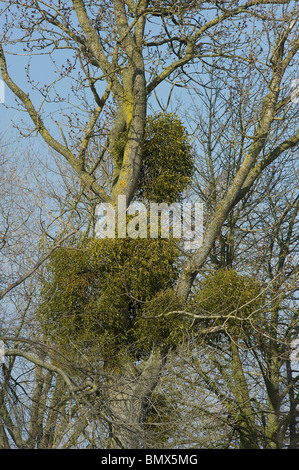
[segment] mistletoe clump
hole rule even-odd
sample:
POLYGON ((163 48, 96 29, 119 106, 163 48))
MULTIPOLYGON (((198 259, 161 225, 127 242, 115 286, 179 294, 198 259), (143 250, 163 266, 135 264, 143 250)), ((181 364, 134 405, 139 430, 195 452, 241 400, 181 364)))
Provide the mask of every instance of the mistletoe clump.
MULTIPOLYGON (((126 355, 138 359, 150 352, 152 347, 167 348, 174 348, 179 342, 180 337, 188 326, 179 311, 183 309, 181 303, 176 296, 174 286, 178 276, 177 264, 178 254, 177 243, 172 239, 133 239, 127 238, 106 239, 92 238, 84 242, 80 241, 60 249, 53 253, 47 267, 47 276, 44 281, 39 315, 44 329, 45 335, 70 354, 71 351, 102 359, 108 364, 113 364, 126 355)), ((136 195, 148 201, 174 202, 180 199, 190 180, 194 168, 191 149, 186 131, 178 118, 171 114, 163 114, 147 119, 143 152, 143 162, 136 195)), ((121 161, 127 137, 126 131, 119 135, 116 148, 118 157, 121 161)))
POLYGON ((143 149, 143 165, 142 165, 138 188, 139 196, 143 197, 148 200, 156 202, 170 202, 179 201, 183 192, 187 187, 189 183, 194 170, 194 161, 191 147, 186 129, 176 115, 166 113, 148 118, 145 131, 145 139, 143 149))
POLYGON ((238 274, 233 268, 227 269, 220 269, 208 275, 206 275, 198 287, 192 300, 192 308, 199 318, 203 319, 200 324, 204 323, 205 326, 216 327, 217 332, 219 327, 223 327, 223 331, 238 336, 243 332, 249 330, 261 316, 262 308, 264 304, 264 297, 261 283, 256 279, 246 275, 238 274))
POLYGON ((172 348, 176 345, 177 335, 184 329, 184 320, 179 316, 168 312, 179 310, 179 303, 172 289, 177 277, 177 269, 175 264, 177 249, 173 240, 131 239, 100 239, 92 238, 87 242, 62 248, 53 253, 47 268, 48 274, 44 283, 42 294, 43 301, 38 312, 46 335, 70 354, 71 351, 101 358, 108 364, 113 364, 121 357, 128 355, 139 358, 147 354, 153 346, 172 348))

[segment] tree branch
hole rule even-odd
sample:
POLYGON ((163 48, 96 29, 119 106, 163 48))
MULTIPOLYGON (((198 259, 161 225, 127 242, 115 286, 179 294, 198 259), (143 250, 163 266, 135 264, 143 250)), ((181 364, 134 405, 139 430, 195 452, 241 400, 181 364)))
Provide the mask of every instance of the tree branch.
POLYGON ((57 152, 64 156, 76 172, 83 183, 88 187, 103 201, 108 201, 109 198, 101 186, 97 182, 94 177, 82 169, 80 162, 76 159, 72 153, 68 148, 57 141, 53 138, 46 128, 38 112, 34 107, 28 95, 16 85, 8 73, 4 52, 1 43, 0 45, 0 58, 1 74, 3 79, 6 84, 20 101, 22 102, 35 126, 36 129, 46 143, 57 152))
POLYGON ((22 283, 32 275, 51 255, 57 248, 59 248, 64 241, 73 235, 78 231, 76 229, 65 236, 56 244, 45 254, 42 256, 34 266, 16 281, 12 283, 8 286, 1 292, 0 293, 0 300, 2 300, 7 293, 22 283))

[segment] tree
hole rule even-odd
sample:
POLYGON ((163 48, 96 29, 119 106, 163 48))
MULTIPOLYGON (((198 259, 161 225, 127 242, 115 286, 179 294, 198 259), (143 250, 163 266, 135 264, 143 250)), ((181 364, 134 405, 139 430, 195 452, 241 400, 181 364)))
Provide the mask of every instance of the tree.
MULTIPOLYGON (((230 267, 222 277, 220 270, 207 277, 206 281, 200 285, 199 296, 194 298, 193 312, 202 323, 201 317, 206 318, 206 328, 210 328, 211 334, 201 340, 205 358, 197 363, 199 382, 206 388, 207 392, 214 395, 221 406, 223 416, 227 416, 233 439, 231 444, 245 448, 260 448, 273 449, 298 447, 298 412, 296 408, 298 400, 298 375, 297 364, 292 362, 292 342, 298 333, 298 325, 296 297, 298 274, 292 255, 296 242, 295 229, 298 210, 298 198, 287 205, 273 205, 272 196, 269 201, 276 218, 279 212, 278 219, 266 236, 272 241, 258 252, 262 259, 267 259, 267 263, 262 263, 255 273, 265 286, 250 294, 248 286, 244 289, 238 288, 235 277, 230 267), (246 296, 248 301, 241 300, 241 296, 246 296)), ((196 350, 192 355, 197 356, 196 350)))
MULTIPOLYGON (((274 164, 280 156, 297 146, 299 135, 291 114, 293 107, 290 85, 299 44, 295 23, 298 16, 296 2, 253 0, 246 2, 151 2, 144 0, 138 2, 117 0, 92 2, 80 0, 53 2, 50 6, 44 2, 16 2, 7 0, 1 2, 7 16, 0 48, 0 63, 2 77, 29 118, 29 129, 36 132, 48 146, 63 158, 71 168, 81 192, 80 204, 89 207, 89 220, 84 227, 85 235, 92 224, 96 204, 103 201, 115 204, 119 195, 127 196, 127 206, 136 195, 146 160, 144 149, 147 112, 152 97, 162 83, 168 83, 173 87, 185 85, 200 76, 203 91, 221 82, 226 110, 233 104, 230 118, 238 110, 242 118, 242 106, 237 107, 238 98, 246 89, 239 84, 245 81, 255 101, 245 129, 241 118, 239 158, 233 162, 233 168, 216 200, 212 189, 215 179, 209 181, 211 198, 202 246, 192 254, 182 256, 177 282, 173 289, 180 302, 186 302, 197 276, 215 250, 217 243, 227 246, 221 232, 233 211, 247 201, 267 168, 274 164), (26 86, 20 87, 9 68, 8 54, 14 47, 15 34, 31 58, 36 54, 46 53, 60 74, 41 86, 37 84, 28 64, 28 82, 38 95, 30 93, 26 86), (74 104, 73 113, 67 111, 70 90, 74 104), (107 165, 113 171, 111 182, 107 176, 107 165), (289 126, 279 130, 279 122, 288 122, 289 126), (102 150, 98 153, 90 153, 98 144, 102 150), (59 102, 60 116, 52 118, 52 112, 57 112, 59 102), (201 73, 196 75, 196 63, 201 73), (13 17, 14 28, 9 27, 13 17), (209 81, 208 72, 214 73, 209 81), (154 24, 153 31, 148 30, 154 24), (261 50, 262 41, 265 49, 261 50)), ((155 345, 141 361, 126 360, 122 372, 111 376, 109 384, 111 417, 105 416, 110 433, 109 446, 127 448, 142 446, 143 416, 167 360, 167 351, 155 345)), ((38 365, 64 377, 66 385, 72 393, 76 391, 64 369, 36 360, 38 365)), ((12 349, 7 351, 8 356, 20 355, 28 359, 27 354, 12 349)), ((213 135, 209 134, 208 148, 213 135)))
MULTIPOLYGON (((215 318, 209 321, 209 327, 224 328, 219 330, 229 340, 211 340, 208 349, 203 348, 209 360, 200 368, 199 376, 203 377, 208 391, 216 394, 231 423, 232 435, 238 435, 237 442, 245 447, 280 448, 297 446, 296 441, 298 434, 297 412, 294 406, 297 395, 297 380, 296 365, 289 362, 291 339, 297 337, 296 294, 298 279, 296 264, 297 242, 295 234, 298 221, 298 187, 296 179, 298 168, 295 154, 291 151, 280 156, 276 161, 274 167, 267 170, 247 195, 245 199, 231 211, 211 252, 209 274, 206 282, 212 287, 217 276, 211 276, 215 269, 230 271, 232 267, 239 272, 251 276, 260 282, 263 287, 265 305, 255 309, 256 315, 248 316, 247 331, 240 317, 236 335, 234 324, 229 325, 236 315, 236 308, 232 305, 222 321, 219 315, 231 302, 220 302, 221 282, 219 278, 218 287, 205 303, 199 304, 199 308, 207 307, 207 312, 214 311, 215 318), (247 425, 239 426, 245 410, 250 421, 247 425), (243 383, 241 399, 237 387, 243 383), (292 390, 290 400, 288 390, 292 390)), ((211 114, 208 122, 201 121, 201 136, 200 141, 205 157, 199 170, 199 188, 206 201, 207 212, 211 214, 229 183, 239 158, 241 145, 245 146, 252 120, 254 104, 249 94, 255 88, 237 80, 243 92, 238 95, 235 107, 233 100, 229 101, 230 113, 223 104, 223 99, 217 88, 206 96, 207 107, 217 111, 211 114)), ((283 125, 285 130, 298 112, 296 108, 284 114, 283 125)), ((270 145, 275 148, 283 130, 280 122, 272 137, 270 145)), ((205 287, 200 283, 199 297, 204 298, 205 287)), ((238 289, 236 294, 240 299, 242 290, 238 289)), ((207 264, 203 272, 207 271, 207 264)))
MULTIPOLYGON (((164 401, 164 414, 172 416, 165 426, 172 443, 216 448, 298 448, 298 376, 297 363, 293 361, 292 345, 298 334, 298 272, 297 265, 298 185, 297 181, 298 167, 296 154, 291 151, 277 158, 274 167, 267 170, 246 198, 231 211, 212 250, 193 287, 187 313, 198 324, 193 339, 189 336, 188 345, 171 367, 175 372, 166 377, 160 393, 169 398, 164 401), (184 425, 176 427, 173 420, 177 419, 173 405, 174 395, 177 408, 184 414, 184 425), (215 424, 219 428, 223 431, 215 433, 215 424)), ((254 104, 246 94, 238 96, 237 103, 243 111, 235 114, 231 101, 228 110, 223 103, 224 99, 214 80, 214 89, 206 93, 206 108, 210 111, 209 120, 200 119, 200 129, 198 151, 204 155, 197 167, 197 188, 205 202, 206 213, 210 216, 234 174, 245 132, 252 123, 252 115, 249 111, 254 104)), ((272 137, 271 145, 275 147, 277 134, 272 137)), ((297 116, 298 111, 295 107, 290 117, 297 116)), ((241 84, 246 90, 246 82, 241 84)), ((162 431, 163 446, 165 437, 162 431)))

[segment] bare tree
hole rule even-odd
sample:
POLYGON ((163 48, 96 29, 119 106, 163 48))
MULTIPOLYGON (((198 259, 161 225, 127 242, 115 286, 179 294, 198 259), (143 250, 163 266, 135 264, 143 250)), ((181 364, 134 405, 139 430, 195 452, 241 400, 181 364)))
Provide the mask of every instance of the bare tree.
MULTIPOLYGON (((156 390, 157 396, 163 393, 164 414, 171 416, 164 424, 169 434, 165 436, 163 426, 156 433, 163 445, 168 444, 167 436, 177 444, 196 445, 200 447, 235 448, 298 448, 298 364, 291 359, 296 356, 292 351, 298 338, 298 239, 296 235, 298 223, 298 166, 296 153, 291 150, 277 158, 274 167, 266 170, 243 200, 236 204, 226 220, 206 262, 200 271, 192 290, 193 299, 200 292, 199 300, 190 303, 188 313, 198 325, 197 335, 189 339, 182 355, 172 367, 175 372, 166 378, 162 387, 156 390), (214 273, 232 270, 260 281, 261 288, 261 303, 246 317, 242 316, 242 289, 237 290, 235 297, 241 299, 237 309, 226 310, 231 302, 220 282, 212 284, 207 290, 204 282, 205 276, 213 278, 214 273), (176 411, 172 409, 172 396, 177 396, 176 405, 184 411, 184 424, 175 427, 176 411), (214 426, 221 428, 222 432, 216 433, 214 426), (179 361, 183 361, 184 366, 179 366, 179 361), (189 348, 190 356, 185 353, 189 348), (209 439, 204 438, 206 432, 209 439)), ((241 145, 245 147, 253 121, 254 104, 249 95, 241 93, 227 101, 215 79, 214 88, 209 89, 203 94, 205 106, 194 110, 194 117, 199 118, 198 161, 196 181, 193 187, 205 202, 206 218, 211 218, 235 174, 242 151, 241 145)), ((276 146, 281 133, 288 129, 287 117, 285 113, 284 130, 280 120, 269 144, 272 148, 276 146)), ((243 88, 254 92, 254 87, 246 87, 246 81, 238 81, 243 88)), ((295 108, 288 114, 292 121, 299 111, 295 108)))
MULTIPOLYGON (((243 2, 170 2, 141 0, 137 2, 120 0, 91 2, 82 0, 47 2, 40 1, 22 2, 2 0, 2 13, 6 18, 0 46, 1 77, 13 93, 29 121, 21 132, 36 133, 71 169, 80 199, 80 208, 86 215, 85 221, 93 217, 94 206, 101 201, 116 203, 118 195, 126 195, 128 205, 136 192, 142 161, 142 153, 147 110, 160 84, 170 85, 170 89, 199 81, 202 91, 214 88, 216 77, 222 88, 228 120, 239 114, 239 129, 226 130, 224 114, 222 130, 227 141, 239 131, 238 140, 233 141, 232 147, 238 148, 238 157, 230 161, 233 168, 228 174, 222 173, 223 187, 216 197, 213 188, 217 179, 216 173, 207 184, 209 210, 202 247, 185 257, 175 293, 183 300, 187 300, 197 275, 206 264, 217 243, 225 244, 222 229, 236 207, 256 195, 253 191, 266 169, 271 167, 280 157, 298 145, 299 133, 294 120, 291 84, 299 45, 298 33, 295 26, 298 15, 297 2, 254 0, 243 2), (10 67, 9 52, 18 51, 18 44, 24 48, 30 59, 26 68, 27 85, 20 86, 10 67), (40 85, 30 65, 36 56, 52 65, 48 70, 49 77, 40 85), (244 100, 238 98, 246 93, 244 82, 250 91, 245 96, 254 99, 254 104, 243 116, 244 100), (107 165, 113 168, 112 182, 102 180, 107 173, 107 165), (101 151, 92 155, 91 148, 97 138, 101 151), (205 79, 211 70, 215 76, 205 79)), ((108 447, 133 448, 141 446, 144 412, 165 366, 167 351, 155 347, 141 362, 128 361, 121 373, 114 373, 109 379, 109 411, 102 420, 108 434, 108 447)), ((54 366, 20 348, 8 348, 7 357, 19 356, 39 367, 39 378, 46 388, 48 373, 61 376, 70 393, 77 392, 63 367, 54 366)), ((53 447, 63 445, 59 439, 50 441, 40 436, 33 441, 25 439, 33 448, 43 440, 53 447)), ((214 135, 206 128, 208 151, 213 143, 214 135)), ((7 426, 8 413, 4 413, 3 426, 7 426)), ((215 158, 211 153, 206 155, 210 161, 215 158)), ((219 150, 225 143, 225 138, 220 141, 219 150)), ((223 163, 218 159, 219 169, 223 163)), ((3 442, 7 442, 4 432, 3 442)))

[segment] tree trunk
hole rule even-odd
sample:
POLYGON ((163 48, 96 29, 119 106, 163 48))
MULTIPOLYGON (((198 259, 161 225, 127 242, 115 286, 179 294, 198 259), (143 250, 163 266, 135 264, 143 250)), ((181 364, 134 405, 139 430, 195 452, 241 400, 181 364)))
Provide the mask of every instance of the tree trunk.
POLYGON ((137 367, 132 365, 127 367, 121 374, 116 374, 111 382, 110 401, 111 421, 108 447, 112 449, 137 449, 140 445, 140 441, 143 441, 144 431, 142 424, 142 420, 145 409, 148 405, 151 394, 158 383, 165 360, 161 352, 157 350, 153 350, 147 360, 141 365, 137 367))

